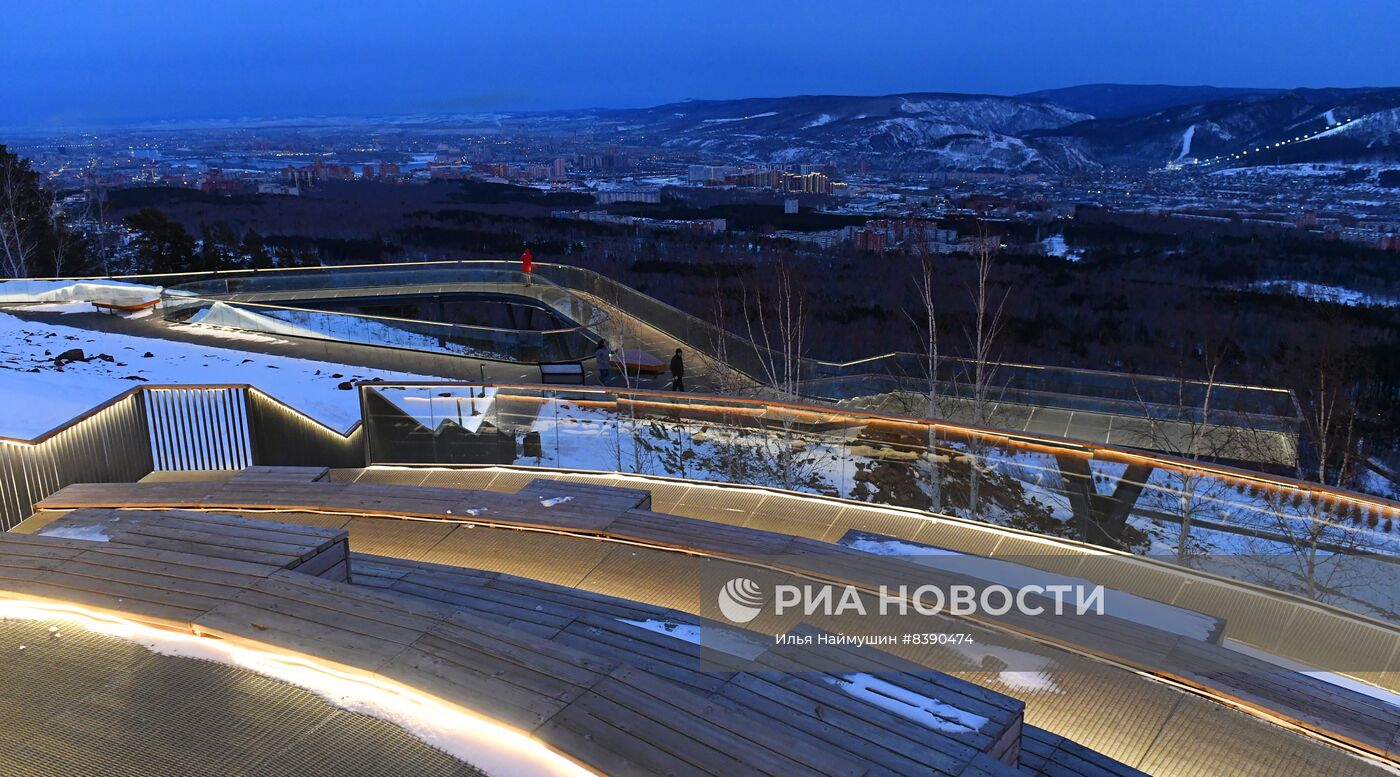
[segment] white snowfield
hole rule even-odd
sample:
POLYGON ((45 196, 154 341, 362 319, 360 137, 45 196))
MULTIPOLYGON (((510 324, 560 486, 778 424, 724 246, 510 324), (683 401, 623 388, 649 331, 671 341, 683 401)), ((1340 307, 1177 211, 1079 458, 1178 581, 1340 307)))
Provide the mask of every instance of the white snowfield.
POLYGON ((133 387, 145 384, 249 384, 344 433, 361 418, 357 391, 338 389, 341 382, 379 378, 389 381, 426 381, 436 377, 378 370, 159 339, 101 332, 23 319, 0 312, 0 408, 0 436, 24 439, 35 438, 133 387), (88 360, 56 366, 53 358, 73 348, 82 349, 88 360), (112 361, 102 360, 99 355, 111 356, 112 361))
POLYGON ((509 356, 498 352, 475 348, 461 343, 445 342, 438 337, 401 328, 370 318, 312 310, 243 307, 217 302, 189 317, 188 324, 229 332, 252 332, 306 338, 384 345, 433 352, 449 351, 460 355, 509 360, 509 356))
POLYGON ((0 304, 63 302, 96 302, 119 305, 134 305, 160 298, 161 287, 108 280, 69 281, 65 280, 33 280, 21 279, 0 281, 0 304))

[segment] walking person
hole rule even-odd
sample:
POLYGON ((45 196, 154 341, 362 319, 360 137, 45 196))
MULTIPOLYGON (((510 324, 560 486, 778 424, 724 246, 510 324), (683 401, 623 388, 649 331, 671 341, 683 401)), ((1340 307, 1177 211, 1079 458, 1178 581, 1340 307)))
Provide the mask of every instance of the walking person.
POLYGON ((521 260, 522 271, 525 276, 525 286, 533 286, 533 277, 532 273, 533 265, 533 257, 531 249, 527 246, 521 256, 521 260))
POLYGON ((684 379, 685 368, 682 354, 682 349, 677 348, 671 360, 670 369, 672 376, 671 390, 677 392, 685 392, 684 379))
POLYGON ((600 341, 595 352, 596 367, 598 372, 600 385, 607 386, 610 380, 612 351, 609 347, 608 341, 604 339, 600 341))

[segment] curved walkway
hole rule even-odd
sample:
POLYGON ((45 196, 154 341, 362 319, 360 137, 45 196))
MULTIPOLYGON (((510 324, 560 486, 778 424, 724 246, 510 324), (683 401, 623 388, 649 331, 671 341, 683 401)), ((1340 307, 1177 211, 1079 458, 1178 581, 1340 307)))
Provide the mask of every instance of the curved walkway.
MULTIPOLYGON (((1104 655, 1105 643, 1066 650, 1063 640, 1010 635, 990 624, 976 624, 977 644, 992 646, 980 655, 983 667, 965 676, 1027 701, 1026 720, 1153 773, 1218 775, 1226 753, 1236 774, 1370 774, 1366 764, 1316 741, 1279 729, 1265 719, 1328 738, 1338 736, 1376 754, 1393 753, 1391 723, 1372 734, 1351 729, 1337 717, 1342 691, 1323 692, 1326 684, 1298 676, 1276 689, 1242 686, 1231 673, 1155 672, 1104 655), (1038 657, 1055 687, 1026 682, 1003 659, 1013 654, 1038 657), (1256 710, 1252 717, 1230 712, 1231 706, 1256 710), (1326 696, 1328 704, 1308 706, 1326 696)), ((804 499, 801 511, 783 516, 705 501, 708 508, 749 515, 747 529, 693 535, 673 521, 650 529, 628 517, 626 530, 605 512, 570 512, 568 533, 490 529, 487 525, 519 525, 505 502, 462 490, 489 475, 491 489, 508 492, 534 473, 373 470, 340 474, 362 482, 430 478, 436 488, 395 490, 380 486, 319 489, 318 496, 287 490, 260 505, 281 519, 347 527, 356 551, 494 570, 695 612, 693 556, 674 553, 675 548, 707 548, 703 554, 757 554, 773 534, 752 528, 753 520, 764 514, 798 526, 821 500, 804 499), (465 513, 470 505, 489 503, 496 520, 451 518, 449 522, 394 521, 353 515, 438 515, 449 502, 465 513), (601 530, 631 540, 620 546, 579 536, 601 530), (683 543, 642 540, 656 532, 693 537, 683 543), (377 501, 381 507, 366 508, 363 499, 377 501)), ((50 502, 59 508, 118 501, 135 506, 175 505, 228 508, 231 493, 200 483, 168 488, 71 490, 50 502)), ((1256 678, 1267 666, 1236 658, 1230 665, 1256 678)), ((904 656, 928 666, 935 657, 927 650, 915 650, 904 656)), ((783 634, 792 623, 758 624, 760 630, 783 634)), ((1379 710, 1357 694, 1346 703, 1375 711, 1379 710)), ((837 546, 809 544, 803 554, 837 546)), ((878 528, 886 534, 897 528, 895 521, 878 528)), ((1215 649, 1195 642, 1195 651, 1215 649)), ((848 506, 831 504, 838 514, 848 506)), ((687 488, 675 504, 686 502, 687 488)))

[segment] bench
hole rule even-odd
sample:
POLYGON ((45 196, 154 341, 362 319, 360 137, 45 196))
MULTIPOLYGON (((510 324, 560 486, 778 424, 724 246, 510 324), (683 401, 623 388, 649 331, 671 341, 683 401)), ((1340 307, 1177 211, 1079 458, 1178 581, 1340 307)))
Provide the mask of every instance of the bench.
POLYGON ((567 363, 543 363, 539 364, 541 384, 585 385, 585 372, 581 363, 575 362, 567 363))
POLYGON ((160 302, 160 298, 156 298, 136 303, 131 303, 123 304, 112 302, 100 302, 94 301, 93 304, 97 311, 107 313, 111 315, 116 315, 124 313, 134 313, 153 308, 160 302))

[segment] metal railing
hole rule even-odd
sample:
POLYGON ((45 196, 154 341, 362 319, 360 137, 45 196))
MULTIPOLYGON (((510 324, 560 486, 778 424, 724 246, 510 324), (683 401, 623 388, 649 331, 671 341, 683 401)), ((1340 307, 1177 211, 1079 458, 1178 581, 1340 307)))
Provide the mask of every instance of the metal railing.
MULTIPOLYGON (((582 359, 592 353, 593 332, 603 326, 610 306, 751 378, 782 369, 786 362, 747 339, 675 308, 598 273, 577 266, 536 263, 533 288, 524 286, 518 262, 475 260, 133 276, 107 279, 172 286, 165 291, 166 316, 190 318, 218 301, 228 307, 212 315, 211 323, 287 335, 522 361, 582 359), (522 291, 579 325, 540 336, 540 342, 519 338, 513 331, 364 316, 372 326, 350 314, 298 308, 289 301, 318 293, 331 297, 418 287, 427 293, 453 287, 522 291)), ((1263 433, 1265 448, 1296 451, 1300 413, 1292 393, 1282 389, 1040 365, 999 363, 993 381, 1002 405, 1221 426, 1263 433), (1210 391, 1210 418, 1201 417, 1205 391, 1210 391)), ((917 354, 892 352, 844 362, 797 359, 802 397, 837 402, 928 390, 927 359, 917 354)), ((966 392, 968 361, 943 356, 936 371, 941 392, 952 398, 966 392)), ((42 279, 4 282, 32 285, 36 293, 52 289, 54 281, 95 279, 42 279)))
POLYGON ((235 470, 254 465, 306 465, 348 467, 364 465, 362 433, 358 423, 348 435, 338 432, 250 386, 139 386, 34 439, 0 438, 0 530, 7 530, 31 515, 37 502, 66 486, 76 483, 135 482, 153 471, 235 470))
POLYGON ((32 441, 0 437, 0 529, 8 529, 31 514, 35 503, 65 486, 80 482, 128 482, 137 480, 153 469, 153 454, 145 406, 138 387, 124 393, 32 441))
POLYGON ((450 267, 431 265, 384 265, 347 269, 328 268, 212 278, 166 287, 162 293, 164 316, 169 320, 267 333, 526 363, 579 360, 592 354, 599 336, 593 333, 608 322, 605 310, 543 278, 532 278, 514 268, 455 263, 450 267), (410 297, 433 298, 446 294, 462 294, 524 303, 547 309, 566 326, 536 330, 447 323, 325 309, 314 304, 410 297))
POLYGON ((1167 553, 1185 564, 1293 592, 1383 618, 1400 618, 1400 564, 1372 562, 1400 559, 1400 505, 1381 499, 1285 478, 1131 450, 929 421, 767 401, 639 391, 469 384, 376 384, 361 385, 368 462, 375 465, 494 464, 618 472, 770 487, 930 511, 1141 553, 1167 553), (1257 563, 1230 568, 1246 557, 1257 563))

